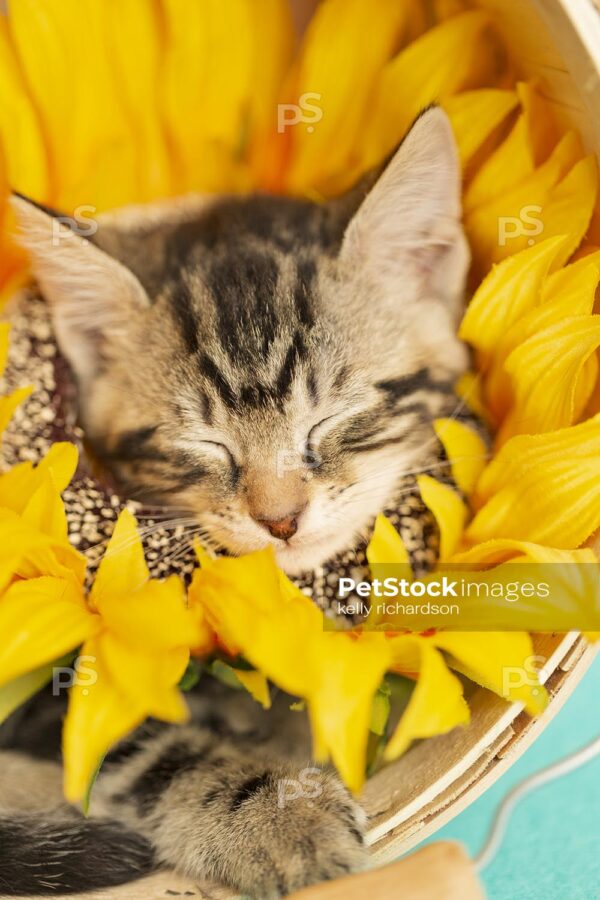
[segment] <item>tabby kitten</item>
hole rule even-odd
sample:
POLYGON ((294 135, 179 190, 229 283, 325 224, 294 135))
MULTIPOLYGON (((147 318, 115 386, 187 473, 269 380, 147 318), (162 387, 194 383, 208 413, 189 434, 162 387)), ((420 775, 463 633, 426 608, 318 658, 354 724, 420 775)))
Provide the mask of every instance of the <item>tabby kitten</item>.
POLYGON ((432 109, 420 118, 362 204, 363 187, 327 205, 273 197, 215 198, 181 209, 173 203, 158 211, 101 218, 94 240, 85 240, 25 199, 13 201, 41 290, 51 305, 58 341, 78 378, 82 424, 95 455, 108 467, 125 495, 191 509, 211 539, 235 555, 272 545, 279 564, 292 575, 308 570, 355 544, 390 499, 401 475, 424 464, 433 451, 431 419, 448 406, 450 388, 465 364, 465 350, 454 335, 469 254, 461 226, 459 169, 450 126, 441 109, 432 109))
MULTIPOLYGON (((465 366, 467 354, 454 333, 469 261, 461 222, 459 163, 449 123, 443 111, 433 107, 420 117, 379 178, 368 179, 343 198, 320 205, 304 200, 269 197, 219 197, 100 216, 98 233, 86 240, 46 210, 16 195, 13 202, 41 291, 51 306, 58 341, 77 378, 81 421, 93 453, 125 495, 190 510, 214 544, 235 555, 272 545, 279 564, 292 575, 309 570, 365 537, 376 514, 392 500, 400 478, 437 458, 431 419, 453 411, 452 385, 465 366)), ((240 736, 240 719, 218 727, 204 700, 195 728, 148 727, 116 749, 98 782, 95 814, 131 836, 130 848, 195 877, 212 877, 258 897, 276 897, 309 883, 355 869, 364 863, 363 814, 332 774, 322 772, 319 798, 314 804, 301 797, 281 810, 278 804, 279 783, 299 776, 281 742, 289 724, 279 730, 279 745, 250 731, 240 736)), ((71 845, 63 859, 62 889, 82 889, 71 845)), ((86 873, 88 887, 98 883, 100 873, 86 873)), ((115 843, 127 845, 120 830, 115 843)))

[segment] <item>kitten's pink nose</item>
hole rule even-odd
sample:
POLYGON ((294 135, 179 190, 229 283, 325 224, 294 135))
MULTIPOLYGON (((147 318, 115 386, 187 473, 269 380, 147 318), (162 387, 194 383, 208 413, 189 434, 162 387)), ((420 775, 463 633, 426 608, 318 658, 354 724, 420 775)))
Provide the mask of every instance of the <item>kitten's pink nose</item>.
POLYGON ((298 527, 298 519, 303 510, 299 510, 285 517, 277 519, 273 519, 258 517, 254 517, 257 522, 270 532, 271 536, 287 541, 296 534, 298 527))

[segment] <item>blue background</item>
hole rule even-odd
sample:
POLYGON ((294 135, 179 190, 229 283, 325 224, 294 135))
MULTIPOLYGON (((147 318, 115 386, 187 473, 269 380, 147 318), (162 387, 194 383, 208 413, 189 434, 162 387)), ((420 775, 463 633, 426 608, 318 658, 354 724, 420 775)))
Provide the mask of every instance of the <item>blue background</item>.
MULTIPOLYGON (((498 854, 481 876, 490 900, 595 900, 600 897, 600 755, 581 768, 541 788, 524 798, 513 812, 506 835, 498 854)), ((542 734, 501 779, 467 809, 425 843, 446 839, 458 840, 465 845, 471 857, 480 849, 500 801, 514 784, 594 739, 600 731, 600 656, 598 656, 566 704, 542 734)))

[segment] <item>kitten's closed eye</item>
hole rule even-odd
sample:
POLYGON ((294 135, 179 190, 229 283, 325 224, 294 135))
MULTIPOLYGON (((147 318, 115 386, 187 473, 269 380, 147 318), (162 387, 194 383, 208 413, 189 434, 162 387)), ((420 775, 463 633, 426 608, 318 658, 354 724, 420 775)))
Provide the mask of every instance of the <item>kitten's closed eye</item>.
POLYGON ((322 419, 311 427, 306 439, 307 445, 313 446, 317 445, 327 430, 331 429, 335 424, 347 417, 347 412, 345 411, 341 413, 329 415, 322 419))
POLYGON ((205 450, 219 456, 220 458, 225 460, 233 469, 240 469, 239 464, 237 462, 234 454, 226 444, 218 441, 206 440, 204 439, 197 442, 194 446, 200 451, 205 450))
POLYGON ((319 467, 322 462, 322 458, 319 452, 319 445, 325 433, 326 435, 328 423, 330 426, 340 417, 333 415, 329 415, 322 419, 310 428, 302 448, 302 459, 304 463, 309 469, 313 470, 319 467))
POLYGON ((459 163, 449 123, 441 109, 431 109, 418 120, 383 173, 341 198, 321 205, 309 201, 271 197, 212 198, 184 208, 169 206, 147 217, 100 217, 98 234, 87 241, 22 197, 13 202, 42 292, 51 305, 58 340, 78 379, 82 426, 126 493, 189 508, 214 542, 237 554, 273 545, 280 563, 292 573, 310 569, 364 537, 375 515, 390 502, 404 473, 428 465, 437 453, 432 418, 451 411, 451 384, 466 366, 466 355, 454 332, 469 259, 461 224, 459 163), (57 226, 61 241, 51 240, 57 226))
POLYGON ((226 444, 215 442, 204 442, 205 446, 207 444, 219 453, 221 457, 226 463, 229 469, 231 487, 234 491, 238 487, 242 473, 242 466, 237 460, 234 454, 226 444))

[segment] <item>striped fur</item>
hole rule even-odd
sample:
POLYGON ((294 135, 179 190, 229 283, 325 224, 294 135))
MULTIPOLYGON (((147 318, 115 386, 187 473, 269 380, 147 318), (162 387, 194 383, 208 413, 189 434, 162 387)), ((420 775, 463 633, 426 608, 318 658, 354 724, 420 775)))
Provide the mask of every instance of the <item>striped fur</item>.
MULTIPOLYGON (((431 420, 454 412, 453 383, 466 366, 466 355, 454 332, 469 259, 460 221, 460 169, 448 121, 439 109, 424 113, 379 178, 370 177, 344 198, 321 205, 304 200, 263 197, 201 199, 103 217, 94 240, 87 240, 31 202, 15 196, 14 205, 42 292, 51 304, 57 337, 78 381, 81 420, 92 452, 126 495, 190 510, 211 543, 235 554, 273 546, 279 563, 293 575, 313 568, 362 538, 408 472, 425 468, 438 456, 431 420)), ((362 812, 331 772, 309 769, 308 746, 296 733, 303 718, 295 714, 281 722, 270 713, 271 737, 238 707, 224 719, 225 697, 214 705, 205 697, 194 728, 147 728, 117 748, 104 767, 94 794, 93 814, 106 823, 102 847, 121 834, 132 878, 148 865, 147 847, 157 860, 195 877, 216 878, 258 898, 278 897, 310 883, 359 868, 365 861, 362 812)), ((30 832, 31 847, 6 846, 0 864, 12 872, 36 859, 47 882, 58 867, 48 836, 53 834, 62 853, 74 824, 68 819, 62 839, 50 823, 30 832)), ((81 885, 74 876, 76 864, 70 859, 61 888, 75 890, 117 882, 126 872, 82 869, 81 885)), ((32 746, 32 736, 9 743, 13 750, 32 746)), ((28 826, 16 823, 24 845, 28 826)), ((89 826, 80 825, 83 851, 89 826)), ((32 891, 30 871, 21 892, 32 891)))
POLYGON ((59 734, 62 707, 54 696, 40 696, 0 732, 0 763, 18 776, 29 799, 24 813, 22 799, 0 792, 0 895, 5 896, 32 896, 82 892, 132 880, 161 865, 172 867, 191 878, 219 881, 260 900, 278 898, 300 887, 362 868, 366 861, 363 833, 366 818, 332 771, 311 764, 309 736, 305 716, 289 710, 290 698, 279 694, 270 713, 261 712, 249 696, 214 683, 203 684, 202 694, 190 696, 195 723, 184 728, 150 721, 116 747, 106 758, 92 794, 91 816, 85 821, 77 811, 39 794, 33 800, 40 765, 45 767, 45 785, 60 780, 60 766, 46 761, 49 717, 54 717, 55 734, 59 734), (22 755, 26 743, 30 756, 42 755, 46 762, 28 761, 22 755), (35 731, 34 721, 44 723, 38 736, 35 731))
POLYGON ((96 456, 127 495, 190 510, 210 540, 235 555, 272 545, 282 567, 296 575, 353 546, 393 495, 396 484, 407 471, 428 466, 436 450, 431 419, 453 411, 452 386, 467 359, 453 332, 468 260, 460 219, 460 185, 457 158, 448 122, 439 108, 422 116, 373 187, 373 175, 344 198, 325 204, 276 197, 216 198, 101 218, 93 243, 59 224, 44 210, 18 197, 14 202, 41 287, 52 306, 58 339, 79 378, 82 423, 96 456), (296 532, 281 538, 267 523, 293 521, 296 532))

